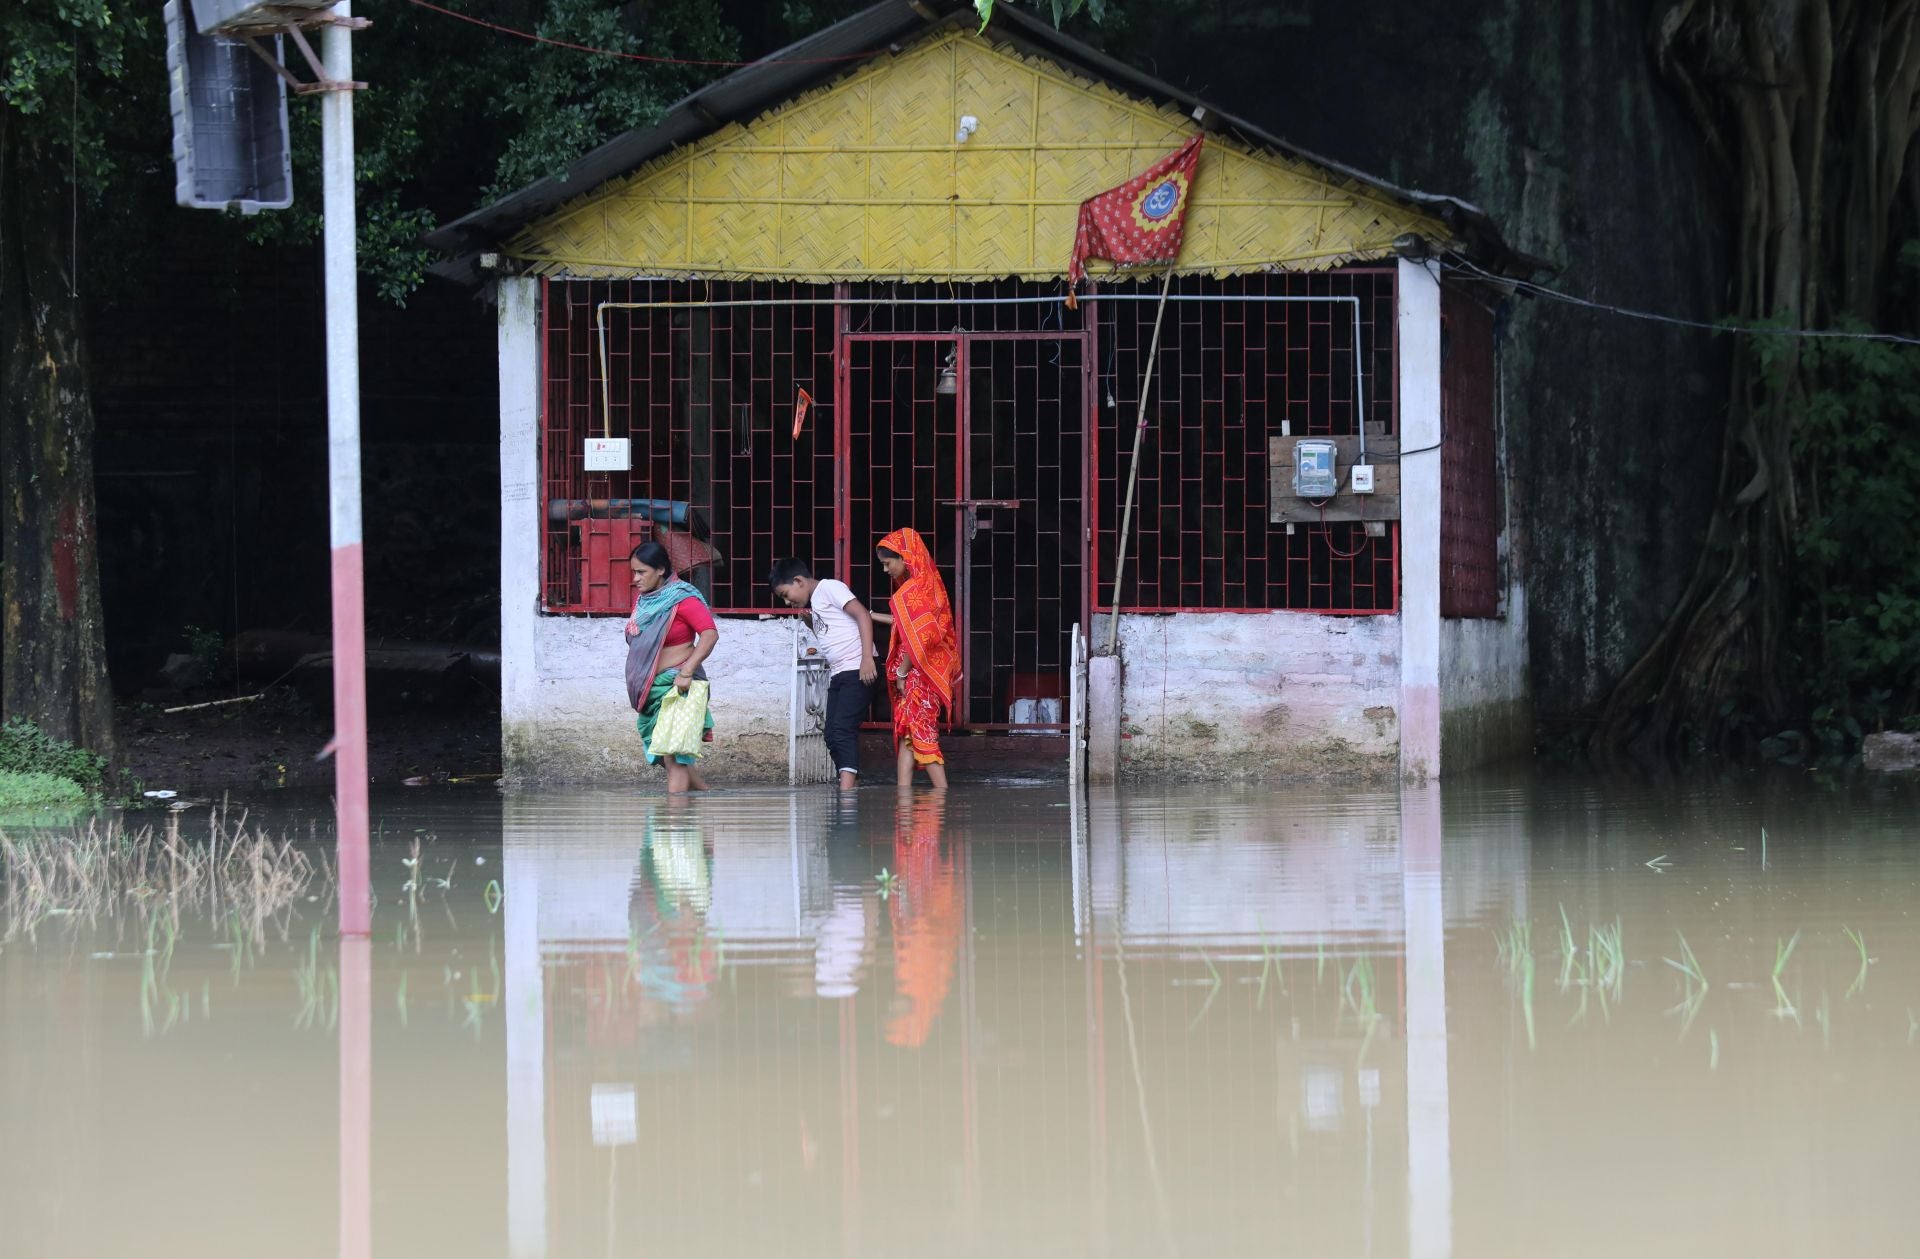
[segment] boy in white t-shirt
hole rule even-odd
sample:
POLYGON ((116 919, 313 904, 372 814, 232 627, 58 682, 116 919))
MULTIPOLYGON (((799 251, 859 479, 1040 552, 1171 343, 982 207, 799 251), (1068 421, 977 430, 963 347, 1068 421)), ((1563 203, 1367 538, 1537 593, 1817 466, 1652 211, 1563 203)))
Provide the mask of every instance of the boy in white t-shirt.
POLYGON ((776 599, 790 607, 808 607, 815 634, 828 661, 830 680, 825 723, 825 740, 843 790, 857 787, 859 759, 859 728, 871 705, 872 687, 877 677, 873 639, 873 619, 846 584, 834 579, 816 579, 805 561, 792 557, 775 563, 769 579, 776 599))

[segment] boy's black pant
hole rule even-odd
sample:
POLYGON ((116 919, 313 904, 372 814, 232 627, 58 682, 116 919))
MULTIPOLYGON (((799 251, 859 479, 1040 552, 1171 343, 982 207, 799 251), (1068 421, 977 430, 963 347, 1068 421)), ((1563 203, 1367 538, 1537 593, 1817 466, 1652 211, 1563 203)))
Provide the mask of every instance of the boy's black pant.
POLYGON ((859 772, 859 729, 871 706, 872 686, 862 682, 856 669, 834 674, 830 681, 826 709, 824 739, 837 772, 859 772))

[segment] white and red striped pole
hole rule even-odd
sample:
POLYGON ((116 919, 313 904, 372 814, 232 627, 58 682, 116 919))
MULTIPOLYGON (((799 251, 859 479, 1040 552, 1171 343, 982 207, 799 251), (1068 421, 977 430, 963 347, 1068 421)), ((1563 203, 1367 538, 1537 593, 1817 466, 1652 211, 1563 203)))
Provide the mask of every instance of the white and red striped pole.
MULTIPOLYGON (((324 28, 322 61, 335 88, 322 94, 324 195, 323 212, 330 515, 331 572, 339 928, 342 935, 361 936, 370 933, 369 826, 360 444, 352 69, 349 26, 338 21, 324 28)), ((350 17, 350 5, 343 0, 332 11, 338 20, 350 17)))

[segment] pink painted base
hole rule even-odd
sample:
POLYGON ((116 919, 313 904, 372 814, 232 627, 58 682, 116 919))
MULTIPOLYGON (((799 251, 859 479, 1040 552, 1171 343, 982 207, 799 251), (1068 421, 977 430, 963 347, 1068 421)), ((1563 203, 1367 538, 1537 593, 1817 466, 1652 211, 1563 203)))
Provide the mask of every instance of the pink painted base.
POLYGON ((366 935, 370 932, 369 827, 365 646, 362 544, 352 543, 332 550, 332 606, 337 838, 339 878, 339 929, 342 935, 366 935))

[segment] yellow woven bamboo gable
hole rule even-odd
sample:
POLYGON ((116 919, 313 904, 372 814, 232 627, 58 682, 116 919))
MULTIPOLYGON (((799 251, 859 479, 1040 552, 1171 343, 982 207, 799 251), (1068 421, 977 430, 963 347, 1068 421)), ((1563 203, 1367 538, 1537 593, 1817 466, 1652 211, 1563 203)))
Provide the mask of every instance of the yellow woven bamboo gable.
MULTIPOLYGON (((741 125, 735 124, 588 193, 517 237, 506 250, 536 274, 590 276, 690 273, 717 278, 985 280, 1008 276, 1043 280, 1064 275, 1081 200, 1126 181, 1184 141, 1195 125, 1177 111, 1139 103, 1105 86, 961 28, 935 35, 741 125), (954 137, 961 116, 976 116, 979 129, 962 143, 954 137)), ((1210 136, 1195 181, 1180 271, 1220 274, 1277 267, 1314 270, 1388 254, 1395 236, 1411 232, 1445 240, 1445 227, 1385 194, 1322 169, 1210 136)))

